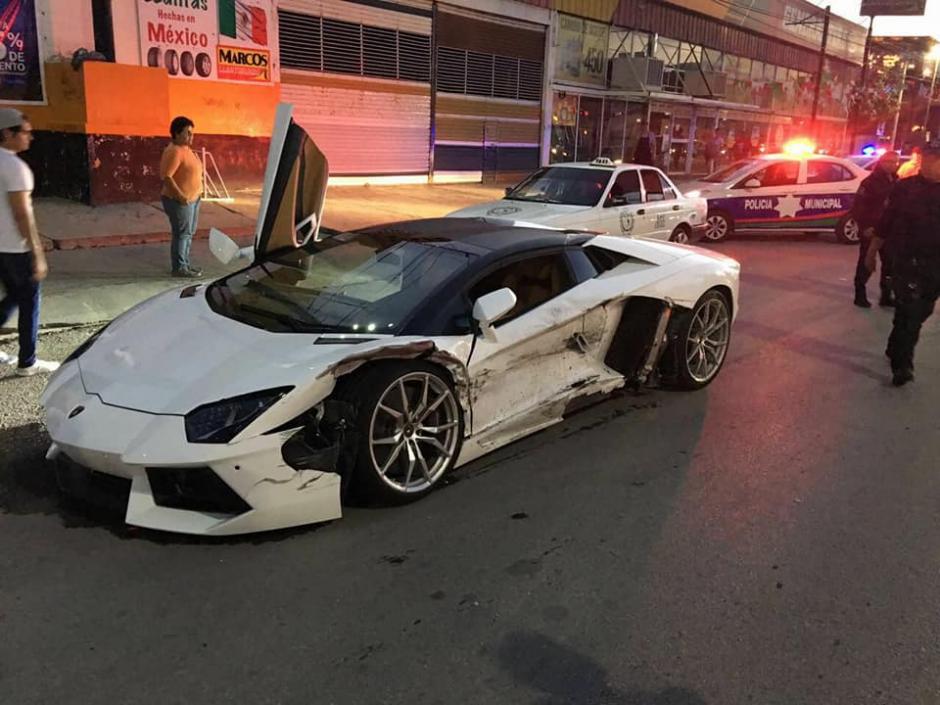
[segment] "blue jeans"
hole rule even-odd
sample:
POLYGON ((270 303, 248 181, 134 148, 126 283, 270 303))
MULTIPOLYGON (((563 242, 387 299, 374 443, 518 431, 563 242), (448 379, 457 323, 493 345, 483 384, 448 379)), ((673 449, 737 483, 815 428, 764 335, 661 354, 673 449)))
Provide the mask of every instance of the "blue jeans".
POLYGON ((171 228, 171 265, 174 272, 190 269, 190 252, 192 240, 196 232, 201 198, 190 204, 184 204, 164 196, 162 199, 162 203, 169 220, 171 228))
POLYGON ((12 315, 14 310, 18 308, 19 357, 18 367, 29 367, 35 363, 39 323, 40 301, 40 285, 33 280, 33 257, 31 253, 0 253, 0 281, 6 293, 0 304, 0 326, 4 326, 12 315))

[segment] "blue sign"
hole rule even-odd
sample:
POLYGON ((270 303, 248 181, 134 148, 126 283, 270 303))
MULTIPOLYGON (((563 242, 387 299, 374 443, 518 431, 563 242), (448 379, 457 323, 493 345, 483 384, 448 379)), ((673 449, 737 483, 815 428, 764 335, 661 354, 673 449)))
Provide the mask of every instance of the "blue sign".
POLYGON ((45 103, 43 86, 42 57, 40 49, 35 0, 0 0, 0 102, 23 103, 28 102, 45 103))

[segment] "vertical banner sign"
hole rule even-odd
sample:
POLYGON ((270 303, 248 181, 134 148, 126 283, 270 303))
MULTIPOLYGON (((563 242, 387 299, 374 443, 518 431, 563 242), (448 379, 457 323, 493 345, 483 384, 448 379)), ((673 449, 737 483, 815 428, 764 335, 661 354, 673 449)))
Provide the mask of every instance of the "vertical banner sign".
POLYGON ((201 79, 269 83, 273 80, 270 44, 271 32, 271 0, 138 0, 141 61, 147 66, 164 68, 172 76, 201 79))
POLYGON ((37 25, 35 0, 0 0, 0 101, 18 103, 45 103, 43 83, 42 62, 37 25))
POLYGON ((609 39, 609 25, 563 14, 558 14, 556 79, 571 83, 604 86, 606 82, 607 59, 609 39))

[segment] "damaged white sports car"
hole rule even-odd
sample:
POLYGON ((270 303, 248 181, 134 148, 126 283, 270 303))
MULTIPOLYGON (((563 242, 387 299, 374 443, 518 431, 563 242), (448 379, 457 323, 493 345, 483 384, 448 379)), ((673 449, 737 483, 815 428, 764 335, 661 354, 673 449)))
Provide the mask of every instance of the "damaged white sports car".
POLYGON ((580 402, 627 385, 658 381, 689 389, 704 387, 716 377, 726 356, 737 303, 739 264, 712 252, 646 240, 568 232, 483 219, 439 219, 404 222, 318 238, 327 175, 326 160, 282 106, 273 138, 252 265, 214 282, 164 293, 125 313, 75 351, 52 378, 42 398, 61 485, 71 492, 118 495, 129 524, 191 534, 227 535, 338 519, 346 492, 388 502, 412 499, 430 491, 449 470, 556 422, 580 402))

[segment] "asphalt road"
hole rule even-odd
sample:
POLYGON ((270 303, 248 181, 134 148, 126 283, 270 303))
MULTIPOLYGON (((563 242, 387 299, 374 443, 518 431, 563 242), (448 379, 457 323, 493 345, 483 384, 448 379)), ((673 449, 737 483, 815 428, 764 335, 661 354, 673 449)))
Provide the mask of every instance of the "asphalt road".
MULTIPOLYGON (((0 378, 0 699, 4 704, 179 703, 656 705, 934 704, 940 702, 940 466, 940 358, 937 320, 928 321, 918 352, 916 383, 901 389, 890 387, 883 350, 891 313, 853 308, 850 301, 855 250, 831 243, 796 238, 761 242, 738 240, 716 247, 743 261, 742 305, 726 366, 714 385, 693 395, 656 391, 609 400, 455 473, 448 485, 418 503, 401 508, 354 510, 333 524, 235 540, 205 541, 129 529, 109 518, 60 501, 42 458, 45 440, 35 405, 41 382, 0 378)), ((43 337, 46 355, 64 355, 82 335, 74 332, 43 337)))

